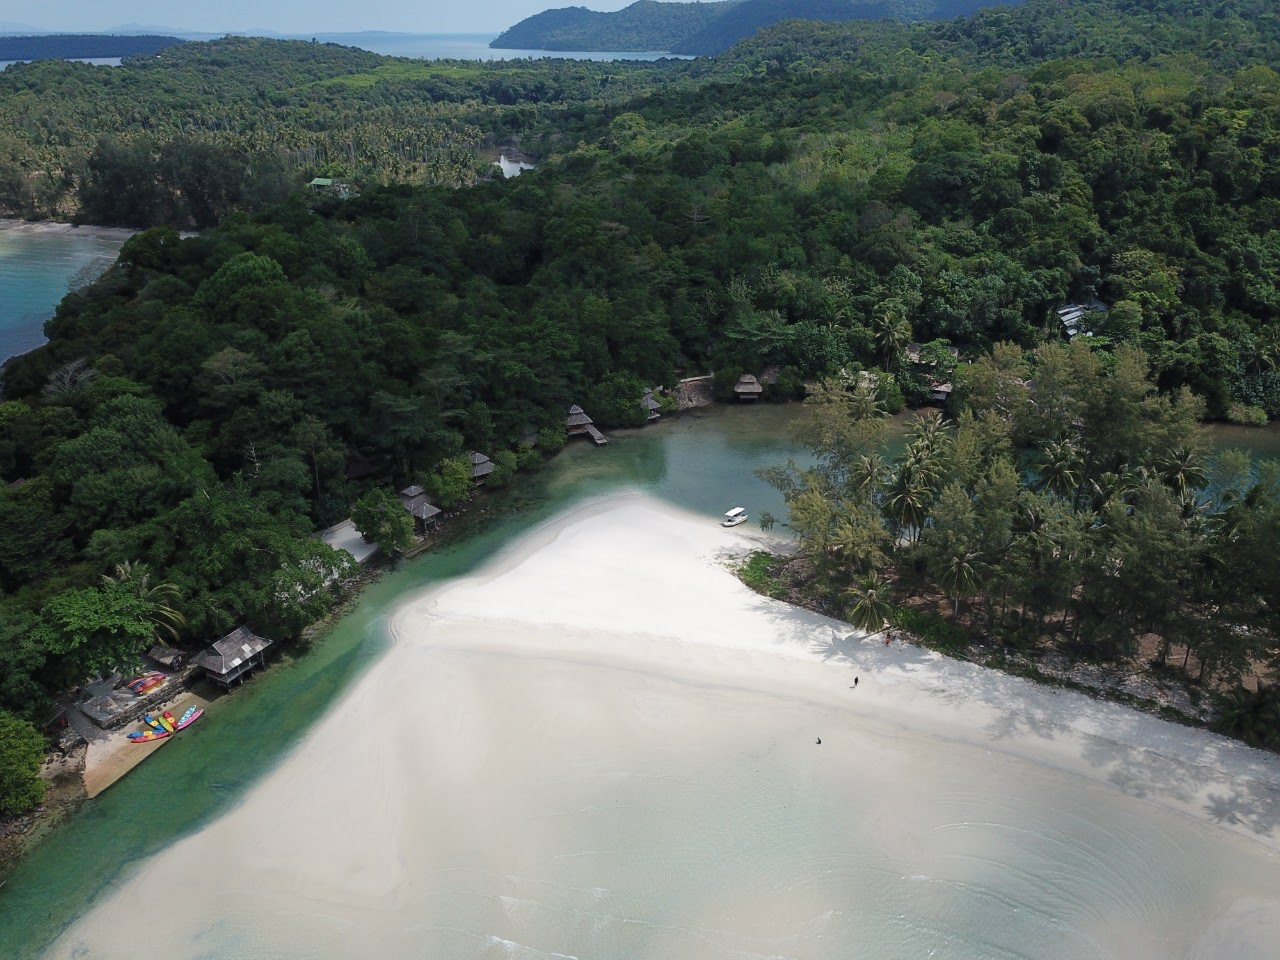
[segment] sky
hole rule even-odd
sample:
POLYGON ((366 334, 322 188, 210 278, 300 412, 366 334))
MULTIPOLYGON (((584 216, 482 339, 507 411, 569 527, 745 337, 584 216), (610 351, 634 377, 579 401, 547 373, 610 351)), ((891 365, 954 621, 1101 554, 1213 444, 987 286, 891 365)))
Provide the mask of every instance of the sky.
POLYGON ((179 30, 217 32, 263 30, 285 33, 353 32, 371 30, 418 33, 495 33, 546 8, 578 5, 597 10, 618 10, 633 0, 390 0, 189 0, 43 0, 39 4, 26 0, 0 0, 0 31, 20 25, 60 32, 94 32, 126 24, 167 27, 179 30))

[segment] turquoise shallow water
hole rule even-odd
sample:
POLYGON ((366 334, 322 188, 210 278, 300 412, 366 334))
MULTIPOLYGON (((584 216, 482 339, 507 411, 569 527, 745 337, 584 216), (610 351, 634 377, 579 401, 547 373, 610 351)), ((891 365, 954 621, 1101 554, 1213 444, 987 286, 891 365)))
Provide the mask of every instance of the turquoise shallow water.
MULTIPOLYGON (((429 553, 390 572, 364 592, 347 615, 307 652, 283 659, 236 694, 211 705, 208 717, 82 810, 9 875, 0 896, 0 958, 38 957, 53 938, 121 880, 131 867, 228 810, 302 739, 310 728, 385 649, 387 620, 400 601, 425 587, 473 571, 509 542, 574 502, 634 487, 706 516, 712 524, 729 505, 743 504, 757 519, 763 511, 782 513, 780 497, 752 475, 754 469, 801 455, 790 438, 799 407, 720 408, 637 431, 616 433, 607 449, 573 443, 540 473, 523 479, 515 488, 483 497, 472 512, 455 522, 446 541, 429 553)), ((888 897, 883 909, 896 909, 895 897, 888 897)))
POLYGON ((91 228, 54 230, 0 220, 0 361, 29 351, 45 342, 43 327, 78 275, 91 271, 101 272, 115 260, 123 241, 117 230, 105 235, 91 228))
POLYGON ((9 876, 0 896, 0 957, 10 960, 39 956, 54 937, 112 885, 130 865, 153 854, 227 810, 301 739, 335 699, 385 648, 387 619, 399 600, 427 586, 471 571, 516 537, 578 500, 636 487, 683 507, 707 513, 710 524, 729 506, 740 502, 756 515, 763 510, 781 511, 779 495, 752 475, 752 469, 801 455, 787 437, 799 406, 720 410, 615 435, 606 449, 574 443, 537 475, 523 479, 515 488, 484 497, 473 512, 456 522, 445 544, 389 573, 362 594, 351 611, 305 654, 279 662, 235 694, 211 704, 204 719, 103 794, 87 803, 76 817, 49 837, 9 876))

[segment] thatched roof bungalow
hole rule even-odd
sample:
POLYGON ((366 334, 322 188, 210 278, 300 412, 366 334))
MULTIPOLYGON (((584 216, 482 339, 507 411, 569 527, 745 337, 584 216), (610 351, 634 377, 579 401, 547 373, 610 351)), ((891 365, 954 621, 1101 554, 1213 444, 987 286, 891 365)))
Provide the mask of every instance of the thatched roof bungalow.
POLYGON ((473 451, 468 454, 468 458, 473 482, 478 483, 483 483, 485 477, 494 471, 495 465, 487 455, 473 451))
POLYGON ((645 392, 640 404, 646 415, 646 421, 651 422, 660 418, 661 403, 654 396, 654 392, 652 388, 646 388, 645 392))
POLYGON ((592 420, 579 405, 572 405, 569 409, 566 424, 569 437, 580 436, 588 436, 598 445, 607 444, 608 440, 594 425, 592 420))
POLYGON ((171 670, 181 670, 186 664, 190 655, 184 651, 164 645, 158 645, 151 648, 147 655, 149 659, 171 670))
POLYGON ((431 525, 438 522, 442 511, 432 503, 422 486, 414 484, 399 492, 399 498, 404 509, 414 517, 415 525, 419 532, 423 532, 431 525))
POLYGON ((750 374, 743 374, 738 380, 734 387, 734 393, 739 401, 754 401, 760 397, 764 389, 755 376, 750 374))
POLYGON ((197 657, 197 664, 204 669, 206 676, 214 682, 228 689, 237 682, 241 682, 252 670, 265 664, 264 653, 273 641, 255 635, 247 626, 242 626, 214 643, 197 657))

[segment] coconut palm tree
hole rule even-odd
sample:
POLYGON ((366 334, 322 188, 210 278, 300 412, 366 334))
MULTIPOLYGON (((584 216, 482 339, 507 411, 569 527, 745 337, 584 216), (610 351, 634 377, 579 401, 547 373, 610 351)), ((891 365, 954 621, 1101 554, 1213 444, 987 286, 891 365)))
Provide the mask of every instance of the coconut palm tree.
POLYGON ((1040 489, 1047 489, 1059 496, 1066 497, 1078 487, 1081 479, 1080 469, 1082 464, 1079 452, 1070 441, 1048 442, 1041 452, 1038 467, 1040 489))
POLYGON ((858 457, 854 464, 850 477, 854 489, 863 494, 872 494, 878 488, 884 477, 886 470, 885 460, 879 454, 871 454, 858 457))
POLYGON ((944 563, 937 573, 938 582, 943 586, 944 592, 953 602, 953 617, 957 617, 961 600, 977 593, 980 585, 980 578, 976 564, 980 555, 975 552, 958 552, 944 563))
POLYGON ((923 524, 932 495, 931 486, 920 477, 914 464, 908 461, 901 465, 886 491, 884 506, 886 512, 894 524, 899 535, 907 531, 913 541, 923 524))
POLYGON ((897 357, 911 340, 913 333, 910 322, 902 315, 902 305, 894 302, 887 305, 876 319, 873 332, 875 342, 883 357, 885 370, 891 369, 897 357))
POLYGON ((867 577, 847 593, 852 603, 847 615, 850 623, 867 634, 869 638, 881 633, 888 628, 893 609, 888 599, 883 585, 873 577, 867 577))
POLYGON ((1184 502, 1197 489, 1203 486, 1207 478, 1207 472, 1203 462, 1198 453, 1185 446, 1179 446, 1167 452, 1156 464, 1156 472, 1160 479, 1174 491, 1184 502))
POLYGON ((175 585, 165 582, 152 585, 150 575, 145 565, 128 561, 115 565, 114 573, 101 577, 105 584, 129 586, 139 597, 151 603, 151 611, 147 617, 152 624, 153 638, 161 643, 162 634, 173 640, 178 640, 180 629, 186 624, 185 617, 172 605, 180 599, 180 593, 175 585))
POLYGON ((885 411, 883 404, 879 398, 875 379, 869 375, 859 375, 848 392, 848 411, 851 418, 856 421, 866 420, 883 415, 885 411))

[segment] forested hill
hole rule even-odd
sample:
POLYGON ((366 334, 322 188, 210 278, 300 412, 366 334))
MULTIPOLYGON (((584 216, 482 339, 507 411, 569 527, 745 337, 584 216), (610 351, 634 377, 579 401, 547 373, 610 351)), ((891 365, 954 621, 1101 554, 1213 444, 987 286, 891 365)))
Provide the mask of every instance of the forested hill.
MULTIPOLYGON (((519 22, 490 43, 492 48, 600 51, 657 51, 688 55, 709 55, 718 53, 765 27, 791 19, 836 22, 854 20, 934 20, 967 15, 981 8, 1000 5, 999 0, 720 0, 716 2, 674 3, 641 0, 617 12, 604 13, 577 6, 548 10, 519 22)), ((1005 0, 1004 5, 1016 5, 1023 0, 1005 0)))
POLYGON ((716 2, 658 2, 654 0, 639 0, 617 12, 600 12, 581 7, 549 9, 525 19, 505 31, 489 44, 494 49, 539 49, 559 51, 652 51, 669 52, 688 38, 708 28, 731 8, 740 5, 744 0, 720 0, 716 2))
POLYGON ((178 38, 163 36, 47 35, 43 36, 20 36, 0 37, 0 61, 17 61, 22 60, 120 58, 137 55, 152 55, 163 49, 185 42, 178 38))

